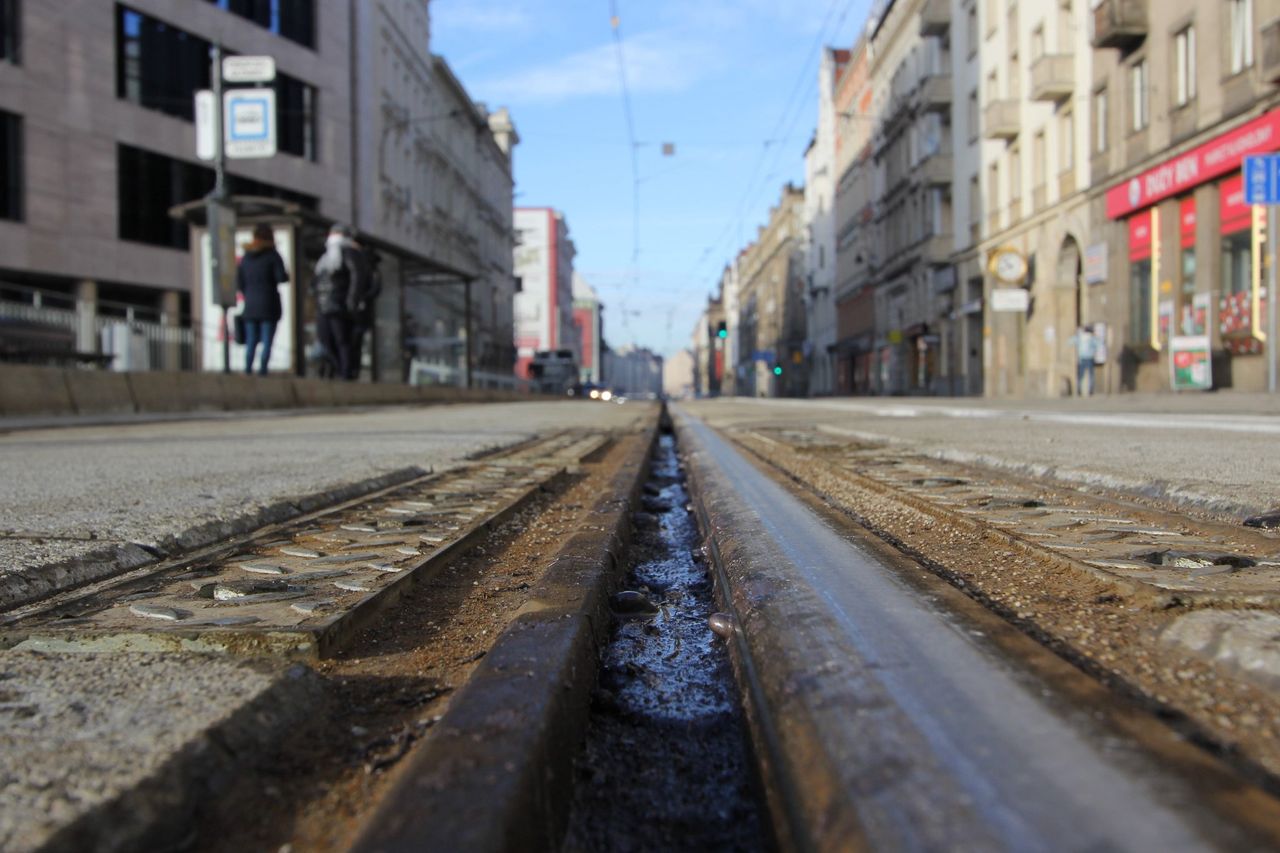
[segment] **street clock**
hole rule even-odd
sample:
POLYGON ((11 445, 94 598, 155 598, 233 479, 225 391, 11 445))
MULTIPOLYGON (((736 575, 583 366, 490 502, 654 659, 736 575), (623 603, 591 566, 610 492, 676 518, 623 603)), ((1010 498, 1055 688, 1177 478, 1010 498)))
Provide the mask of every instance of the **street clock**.
POLYGON ((1026 257, 1016 248, 1005 246, 993 250, 990 257, 988 268, 989 272, 1003 284, 1014 286, 1021 286, 1025 281, 1028 270, 1028 263, 1026 257))

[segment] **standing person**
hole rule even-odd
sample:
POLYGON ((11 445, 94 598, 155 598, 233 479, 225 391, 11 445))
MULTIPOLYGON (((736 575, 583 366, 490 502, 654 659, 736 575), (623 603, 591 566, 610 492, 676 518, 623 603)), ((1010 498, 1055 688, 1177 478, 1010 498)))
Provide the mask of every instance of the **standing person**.
POLYGON ((1075 348, 1077 360, 1077 395, 1082 396, 1091 396, 1095 389, 1096 369, 1096 358, 1098 351, 1098 341, 1092 324, 1086 324, 1077 329, 1070 341, 1075 348), (1088 391, 1084 390, 1086 375, 1088 380, 1088 391))
POLYGON ((267 223, 258 223, 253 230, 253 239, 247 246, 236 272, 237 291, 244 297, 244 306, 240 316, 244 324, 246 353, 245 362, 245 375, 252 374, 256 349, 261 344, 260 374, 266 376, 275 332, 282 315, 282 305, 278 286, 290 280, 282 258, 275 247, 272 228, 267 223))
POLYGON ((349 228, 335 224, 331 228, 325 244, 325 252, 316 263, 311 289, 317 305, 317 330, 320 341, 336 361, 336 375, 340 378, 350 378, 352 372, 351 333, 357 300, 364 287, 363 261, 355 245, 349 228))
POLYGON ((353 316, 351 338, 351 374, 345 378, 352 379, 358 378, 362 363, 363 342, 366 334, 373 329, 375 321, 375 302, 382 289, 382 279, 380 271, 381 255, 375 249, 359 247, 363 257, 364 274, 364 286, 356 298, 356 308, 353 316))

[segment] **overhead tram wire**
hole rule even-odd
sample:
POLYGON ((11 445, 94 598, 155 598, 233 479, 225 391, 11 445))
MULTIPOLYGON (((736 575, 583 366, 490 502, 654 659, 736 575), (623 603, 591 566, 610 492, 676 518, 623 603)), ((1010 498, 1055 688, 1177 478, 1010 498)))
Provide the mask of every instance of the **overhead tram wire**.
MULTIPOLYGON (((761 170, 768 158, 771 145, 779 138, 793 111, 805 103, 805 99, 799 97, 806 82, 813 74, 811 66, 820 56, 819 50, 824 42, 837 32, 847 18, 856 0, 832 0, 814 42, 810 47, 778 121, 773 131, 763 144, 761 152, 753 168, 752 177, 744 186, 743 194, 736 208, 736 215, 730 217, 721 232, 699 257, 684 279, 693 281, 703 265, 726 240, 731 238, 735 228, 741 228, 748 204, 761 189, 755 185, 762 175, 761 170), (842 2, 843 7, 837 20, 835 16, 842 2)), ((773 157, 776 164, 778 155, 773 157)))
POLYGON ((639 203, 639 192, 640 180, 638 164, 638 146, 631 100, 625 67, 625 59, 620 30, 620 20, 617 0, 609 0, 611 18, 610 22, 617 60, 617 64, 630 150, 630 155, 633 189, 633 241, 632 266, 637 267, 640 252, 639 203))

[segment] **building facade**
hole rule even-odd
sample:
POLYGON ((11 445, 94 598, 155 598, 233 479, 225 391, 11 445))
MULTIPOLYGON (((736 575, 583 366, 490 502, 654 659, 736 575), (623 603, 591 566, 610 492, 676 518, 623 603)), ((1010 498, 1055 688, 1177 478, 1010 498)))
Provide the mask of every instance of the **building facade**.
POLYGON ((603 306, 595 289, 579 274, 574 272, 572 277, 573 317, 579 345, 578 359, 580 382, 599 384, 603 382, 603 306))
POLYGON ((617 394, 631 397, 656 399, 663 393, 664 359, 647 348, 630 345, 625 345, 615 350, 607 349, 605 355, 605 374, 607 382, 617 394))
MULTIPOLYGON (((6 25, 0 64, 0 122, 5 190, 0 216, 0 278, 6 311, 30 307, 33 321, 56 325, 64 315, 71 318, 77 351, 102 350, 108 325, 148 336, 151 358, 116 358, 115 367, 195 367, 221 348, 222 313, 206 310, 199 281, 193 281, 193 242, 190 225, 169 215, 172 207, 203 198, 214 186, 213 169, 196 158, 194 94, 211 86, 211 45, 242 54, 267 54, 275 57, 279 154, 267 160, 229 160, 227 189, 233 194, 272 199, 308 215, 349 221, 352 208, 350 33, 347 16, 308 2, 290 3, 288 14, 260 16, 225 3, 174 3, 152 0, 118 4, 83 0, 53 3, 2 1, 0 13, 6 25)), ((298 231, 277 233, 294 281, 282 289, 287 305, 297 307, 297 270, 305 264, 310 247, 294 245, 298 231)), ((294 327, 279 331, 272 366, 301 369, 304 355, 294 327)), ((221 370, 221 357, 205 366, 221 370)))
POLYGON ((834 354, 837 337, 835 301, 836 259, 836 153, 837 117, 835 109, 835 85, 850 57, 849 51, 824 47, 818 77, 818 114, 815 134, 805 153, 805 174, 804 229, 806 280, 805 302, 807 331, 805 356, 808 369, 808 387, 810 395, 823 396, 833 394, 835 386, 834 354))
POLYGON ((807 379, 804 363, 806 324, 804 305, 805 275, 803 232, 804 190, 788 183, 783 189, 778 203, 771 208, 768 223, 759 229, 756 240, 742 253, 738 265, 738 395, 759 397, 806 396, 807 379))
POLYGON ((980 47, 979 106, 982 124, 980 189, 985 181, 982 237, 978 261, 961 267, 959 277, 970 283, 980 272, 986 279, 984 322, 991 331, 985 356, 986 392, 992 396, 1061 396, 1075 391, 1075 360, 1071 340, 1079 325, 1104 319, 1090 303, 1083 277, 1083 253, 1092 233, 1087 193, 1090 183, 1088 160, 1080 156, 1088 123, 1077 120, 1080 107, 1088 103, 1091 72, 1088 8, 1082 0, 1061 0, 1053 3, 986 4, 976 9, 980 47), (1022 257, 1026 272, 1021 282, 1000 281, 990 270, 993 255, 1010 251, 1022 257), (997 311, 990 292, 1004 287, 1028 290, 1027 310, 997 311))
POLYGON ((1183 366, 1219 387, 1259 390, 1267 388, 1266 300, 1263 273, 1268 209, 1245 204, 1240 165, 1246 155, 1280 151, 1280 3, 1273 0, 1224 0, 1212 3, 1179 0, 1157 3, 1104 1, 1091 10, 1093 58, 1089 97, 1091 125, 1087 148, 1094 189, 1089 196, 1095 235, 1088 246, 1088 318, 1105 321, 1111 356, 1098 383, 1112 390, 1165 390, 1183 366))
POLYGON ((566 349, 578 354, 579 344, 573 318, 573 262, 575 251, 564 214, 550 208, 516 208, 514 219, 517 241, 513 264, 521 287, 515 298, 515 339, 517 350, 516 375, 524 379, 530 378, 528 367, 536 351, 566 349))
POLYGON ((951 75, 948 36, 926 25, 922 14, 930 8, 926 0, 895 0, 886 4, 870 31, 874 129, 872 135, 874 217, 876 237, 871 259, 876 314, 877 390, 887 394, 942 394, 951 384, 943 372, 940 318, 945 315, 954 276, 948 274, 952 246, 951 75))
POLYGON ((115 351, 115 368, 221 368, 226 325, 208 284, 202 200, 214 185, 213 168, 196 157, 194 95, 212 84, 211 49, 274 58, 278 154, 267 159, 229 159, 227 189, 238 220, 237 244, 245 241, 254 222, 271 223, 292 276, 281 292, 287 311, 273 347, 272 369, 303 373, 314 368, 314 311, 305 291, 330 222, 352 223, 362 244, 378 254, 384 290, 364 362, 367 376, 395 380, 407 376, 410 360, 429 356, 427 341, 445 342, 433 355, 439 378, 457 382, 470 369, 509 372, 511 361, 511 146, 517 141, 508 115, 489 113, 471 101, 443 61, 429 53, 430 23, 427 1, 233 3, 228 0, 40 3, 0 0, 4 48, 0 60, 0 123, 6 200, 0 212, 0 302, 43 323, 71 316, 78 350, 103 348, 108 329, 151 338, 158 356, 140 360, 115 351))
POLYGON ((869 394, 875 390, 879 374, 877 370, 875 292, 870 275, 870 259, 875 246, 872 187, 874 177, 871 159, 870 139, 874 120, 870 74, 869 42, 864 36, 856 43, 837 83, 833 105, 837 115, 835 151, 837 177, 835 205, 837 223, 835 289, 836 344, 833 356, 836 390, 840 394, 869 394))

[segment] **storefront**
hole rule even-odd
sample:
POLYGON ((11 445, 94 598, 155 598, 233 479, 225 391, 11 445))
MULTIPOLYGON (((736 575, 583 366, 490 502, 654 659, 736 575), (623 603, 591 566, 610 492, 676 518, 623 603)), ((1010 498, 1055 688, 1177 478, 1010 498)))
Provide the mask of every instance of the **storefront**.
POLYGON ((1212 343, 1215 385, 1259 390, 1265 386, 1263 320, 1266 308, 1262 274, 1267 210, 1245 204, 1241 170, 1245 156, 1280 150, 1280 114, 1279 110, 1260 116, 1109 189, 1105 195, 1105 213, 1126 241, 1124 252, 1113 255, 1112 279, 1126 291, 1111 303, 1125 308, 1124 322, 1113 313, 1109 319, 1123 330, 1121 384, 1125 389, 1156 390, 1170 387, 1169 349, 1172 337, 1209 335, 1212 343))

